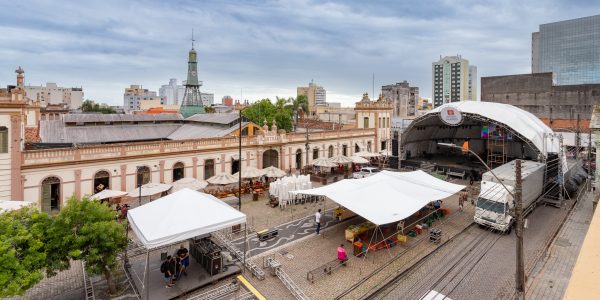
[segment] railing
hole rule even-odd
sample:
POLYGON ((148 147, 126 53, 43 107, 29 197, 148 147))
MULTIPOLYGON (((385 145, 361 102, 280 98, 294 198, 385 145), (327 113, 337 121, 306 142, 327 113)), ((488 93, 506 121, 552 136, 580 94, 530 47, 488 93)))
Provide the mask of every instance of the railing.
POLYGON ((275 274, 282 282, 288 289, 296 299, 301 300, 307 300, 309 299, 304 293, 291 279, 281 268, 281 264, 272 258, 268 257, 266 262, 269 267, 273 269, 275 274))
POLYGON ((86 273, 84 260, 81 261, 84 285, 86 296, 86 300, 95 300, 95 294, 92 281, 91 282, 91 277, 86 273))
POLYGON ((221 233, 217 231, 218 232, 213 232, 213 236, 227 249, 229 250, 231 254, 235 256, 240 261, 245 264, 245 267, 255 276, 260 280, 265 280, 265 272, 261 269, 254 263, 250 260, 245 258, 244 254, 238 248, 234 246, 232 242, 228 239, 221 233))
MULTIPOLYGON (((227 147, 237 147, 239 142, 238 137, 227 137, 223 138, 211 138, 191 140, 147 142, 137 142, 106 145, 99 145, 79 146, 75 148, 52 149, 36 150, 27 150, 22 152, 22 165, 50 164, 54 163, 73 162, 99 159, 106 158, 117 158, 132 157, 142 155, 165 153, 175 153, 180 152, 218 149, 220 150, 227 147)), ((306 142, 306 134, 301 132, 270 136, 264 136, 260 135, 249 137, 243 137, 242 142, 243 146, 276 144, 283 143, 302 142, 306 142)), ((324 139, 361 137, 374 135, 374 129, 345 129, 347 130, 325 131, 309 132, 309 140, 312 142, 317 142, 324 139)))
POLYGON ((188 300, 216 300, 221 299, 233 293, 237 292, 241 288, 237 281, 236 281, 229 284, 210 290, 189 297, 188 300))

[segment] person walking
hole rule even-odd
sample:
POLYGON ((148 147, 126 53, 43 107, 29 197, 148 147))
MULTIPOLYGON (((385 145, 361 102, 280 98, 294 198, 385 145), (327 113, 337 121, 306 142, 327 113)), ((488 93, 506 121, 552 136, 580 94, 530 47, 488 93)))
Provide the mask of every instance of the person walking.
POLYGON ((464 207, 464 203, 467 199, 468 195, 466 191, 466 190, 463 189, 459 194, 459 210, 462 211, 464 207))
POLYGON ((347 254, 345 248, 343 244, 341 244, 337 249, 337 257, 340 264, 344 264, 345 266, 345 263, 348 259, 347 254))
POLYGON ((173 277, 173 273, 171 271, 171 256, 167 256, 166 260, 161 264, 160 270, 163 274, 163 280, 164 280, 166 284, 165 288, 171 288, 173 285, 173 280, 172 282, 173 277))
POLYGON ((318 235, 320 234, 321 222, 320 224, 321 216, 321 209, 317 209, 319 210, 315 213, 315 222, 317 227, 316 228, 316 235, 318 235))

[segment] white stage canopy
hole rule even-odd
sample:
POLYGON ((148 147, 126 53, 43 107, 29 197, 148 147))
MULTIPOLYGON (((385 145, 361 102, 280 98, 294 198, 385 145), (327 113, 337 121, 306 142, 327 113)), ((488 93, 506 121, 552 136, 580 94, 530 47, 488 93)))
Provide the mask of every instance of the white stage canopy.
POLYGON ((420 170, 411 172, 398 172, 382 171, 375 175, 361 179, 346 179, 333 184, 317 188, 291 192, 301 194, 325 196, 344 207, 363 217, 376 225, 382 225, 402 220, 412 215, 432 201, 443 199, 453 195, 462 190, 465 186, 451 183, 438 179, 420 170))
POLYGON ((128 211, 128 219, 134 232, 147 249, 151 249, 185 240, 194 237, 246 222, 246 215, 234 209, 222 201, 211 195, 195 191, 185 188, 174 193, 158 199, 128 211))

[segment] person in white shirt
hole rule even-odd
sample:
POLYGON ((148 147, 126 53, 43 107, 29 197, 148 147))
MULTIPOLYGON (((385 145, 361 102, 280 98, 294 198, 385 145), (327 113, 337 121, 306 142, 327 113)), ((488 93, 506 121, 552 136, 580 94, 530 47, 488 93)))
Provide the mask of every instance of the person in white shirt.
POLYGON ((316 229, 316 234, 319 235, 320 233, 320 229, 321 225, 320 221, 321 217, 321 209, 318 209, 318 212, 315 213, 315 220, 317 228, 316 229))

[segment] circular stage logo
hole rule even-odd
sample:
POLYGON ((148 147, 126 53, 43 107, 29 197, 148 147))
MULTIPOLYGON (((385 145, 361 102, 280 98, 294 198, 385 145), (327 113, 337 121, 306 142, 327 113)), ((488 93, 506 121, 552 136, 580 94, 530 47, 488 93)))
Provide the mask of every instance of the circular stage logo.
POLYGON ((442 108, 440 112, 440 118, 445 124, 453 126, 459 125, 462 121, 462 115, 460 111, 456 108, 451 106, 447 106, 443 108, 442 108))

